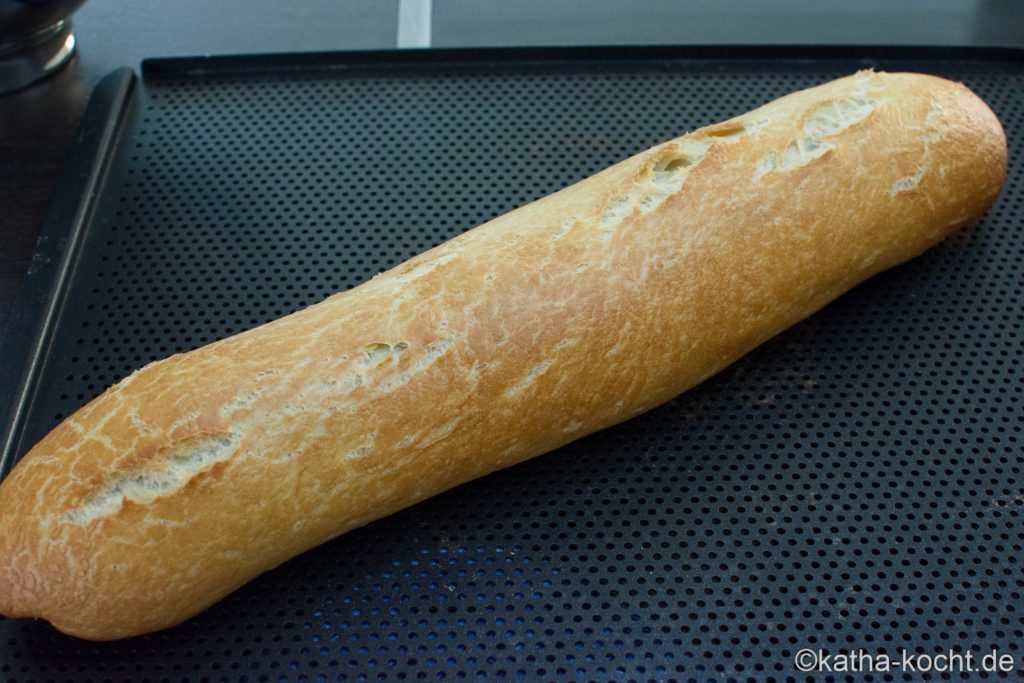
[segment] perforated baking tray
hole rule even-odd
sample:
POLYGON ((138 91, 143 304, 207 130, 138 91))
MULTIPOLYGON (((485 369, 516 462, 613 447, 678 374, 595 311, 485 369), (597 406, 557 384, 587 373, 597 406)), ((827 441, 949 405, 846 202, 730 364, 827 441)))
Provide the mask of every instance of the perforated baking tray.
MULTIPOLYGON (((331 542, 269 573, 179 628, 127 641, 96 645, 62 636, 41 622, 0 620, 0 679, 7 680, 658 680, 868 680, 863 673, 813 676, 798 671, 792 658, 800 650, 938 653, 950 648, 999 649, 1024 669, 1024 455, 1021 451, 1024 62, 1015 51, 619 48, 444 51, 148 61, 137 78, 124 69, 99 86, 0 354, 6 469, 38 438, 108 385, 149 361, 198 346, 314 303, 490 218, 586 176, 656 142, 734 115, 784 94, 866 67, 931 72, 965 81, 1000 114, 1010 142, 1010 174, 1001 200, 986 217, 917 260, 866 283, 693 391, 644 416, 532 461, 462 487, 331 542)), ((909 680, 940 679, 940 673, 915 673, 909 680)), ((870 680, 905 680, 897 671, 870 680)))

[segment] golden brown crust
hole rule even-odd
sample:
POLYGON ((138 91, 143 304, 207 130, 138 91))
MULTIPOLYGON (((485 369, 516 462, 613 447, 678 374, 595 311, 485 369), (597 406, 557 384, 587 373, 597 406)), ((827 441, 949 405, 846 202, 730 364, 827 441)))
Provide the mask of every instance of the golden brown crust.
POLYGON ((996 116, 964 86, 926 75, 861 73, 774 101, 746 115, 657 146, 551 196, 495 219, 356 288, 273 323, 146 367, 91 402, 45 437, 0 485, 0 612, 17 617, 41 617, 74 636, 107 640, 161 629, 186 619, 264 571, 319 543, 463 482, 544 452, 650 409, 703 380, 869 276, 915 256, 992 205, 1006 174, 1006 141, 996 116))

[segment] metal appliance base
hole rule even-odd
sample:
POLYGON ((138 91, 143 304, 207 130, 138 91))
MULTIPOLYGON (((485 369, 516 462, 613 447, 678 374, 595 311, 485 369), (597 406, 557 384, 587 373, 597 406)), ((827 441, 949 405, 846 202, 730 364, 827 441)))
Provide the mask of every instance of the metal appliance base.
POLYGON ((11 92, 25 87, 60 69, 74 54, 76 43, 73 33, 70 19, 64 19, 23 41, 12 45, 0 45, 0 94, 11 92))

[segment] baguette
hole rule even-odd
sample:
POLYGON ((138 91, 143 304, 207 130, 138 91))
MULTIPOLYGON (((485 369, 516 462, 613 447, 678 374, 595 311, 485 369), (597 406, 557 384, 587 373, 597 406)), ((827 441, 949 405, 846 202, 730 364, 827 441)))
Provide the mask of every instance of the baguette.
POLYGON ((44 619, 66 633, 99 641, 147 633, 182 622, 262 573, 329 539, 469 480, 533 457, 653 408, 699 383, 865 279, 919 254, 986 210, 997 198, 1006 175, 1006 140, 996 116, 965 86, 931 76, 865 72, 786 96, 749 113, 656 146, 550 196, 494 219, 355 288, 276 321, 138 370, 64 421, 30 451, 0 486, 0 614, 44 619))

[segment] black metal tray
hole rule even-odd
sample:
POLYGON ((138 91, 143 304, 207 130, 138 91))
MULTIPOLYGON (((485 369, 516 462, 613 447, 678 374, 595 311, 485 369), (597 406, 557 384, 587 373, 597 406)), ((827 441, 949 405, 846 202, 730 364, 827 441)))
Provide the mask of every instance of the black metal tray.
POLYGON ((801 648, 929 653, 964 647, 1011 654, 1024 671, 1024 456, 1021 451, 1024 59, 1012 50, 614 48, 449 51, 156 60, 113 74, 99 86, 0 352, 4 446, 1 472, 65 416, 137 366, 270 320, 349 287, 441 241, 659 141, 741 112, 785 93, 866 67, 933 72, 967 82, 1000 114, 1010 141, 1010 174, 1004 195, 988 216, 917 260, 868 282, 710 381, 660 409, 528 463, 475 482, 329 543, 269 573, 179 628, 127 641, 97 645, 62 636, 43 623, 0 619, 0 680, 376 680, 380 679, 651 680, 806 680, 792 659, 801 648))

